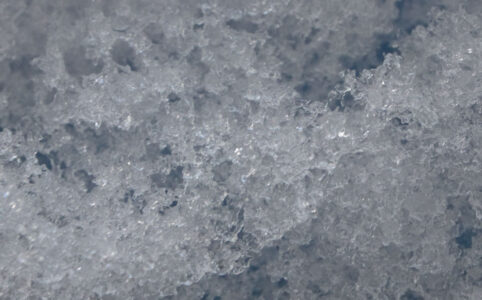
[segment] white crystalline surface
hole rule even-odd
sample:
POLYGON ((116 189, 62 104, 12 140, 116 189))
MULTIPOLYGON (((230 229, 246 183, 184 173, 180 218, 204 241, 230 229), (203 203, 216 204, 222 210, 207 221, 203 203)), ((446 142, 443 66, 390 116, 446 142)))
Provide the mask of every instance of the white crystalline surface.
POLYGON ((345 74, 345 85, 339 88, 339 93, 350 92, 363 109, 339 114, 328 112, 314 124, 309 139, 322 153, 313 162, 331 158, 332 168, 322 168, 328 172, 324 179, 317 181, 316 172, 307 175, 306 194, 316 198, 316 217, 290 230, 270 247, 266 247, 253 261, 249 270, 243 274, 227 277, 209 276, 193 287, 179 289, 179 299, 219 295, 229 298, 247 299, 254 296, 269 299, 389 299, 395 297, 402 299, 477 299, 482 292, 480 259, 482 252, 480 236, 482 208, 481 172, 482 116, 481 16, 433 11, 431 16, 435 21, 426 28, 419 27, 399 44, 404 57, 389 55, 377 70, 365 71, 358 78, 352 73, 345 74))
POLYGON ((0 49, 0 254, 0 299, 273 299, 476 299, 482 292, 482 173, 482 46, 480 5, 473 1, 436 1, 440 6, 402 1, 210 1, 202 4, 192 1, 106 1, 46 1, 30 2, 6 1, 0 4, 1 39, 7 42, 0 49), (400 12, 410 12, 412 6, 425 13, 411 19, 400 12))

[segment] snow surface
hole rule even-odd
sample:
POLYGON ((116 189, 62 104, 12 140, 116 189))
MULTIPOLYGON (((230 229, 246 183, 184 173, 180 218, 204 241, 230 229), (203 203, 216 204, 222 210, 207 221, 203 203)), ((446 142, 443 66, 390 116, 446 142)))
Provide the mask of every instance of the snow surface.
POLYGON ((3 0, 0 9, 0 299, 234 299, 482 299, 482 2, 475 0, 297 0, 257 1, 129 0, 3 0))

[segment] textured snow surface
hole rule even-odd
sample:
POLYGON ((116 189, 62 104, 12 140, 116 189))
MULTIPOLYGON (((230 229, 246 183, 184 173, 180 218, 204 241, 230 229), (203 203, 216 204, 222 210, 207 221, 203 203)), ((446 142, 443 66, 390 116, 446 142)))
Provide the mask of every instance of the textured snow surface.
POLYGON ((3 0, 0 9, 0 299, 235 299, 482 299, 482 1, 376 0, 273 1, 109 0, 3 0))

